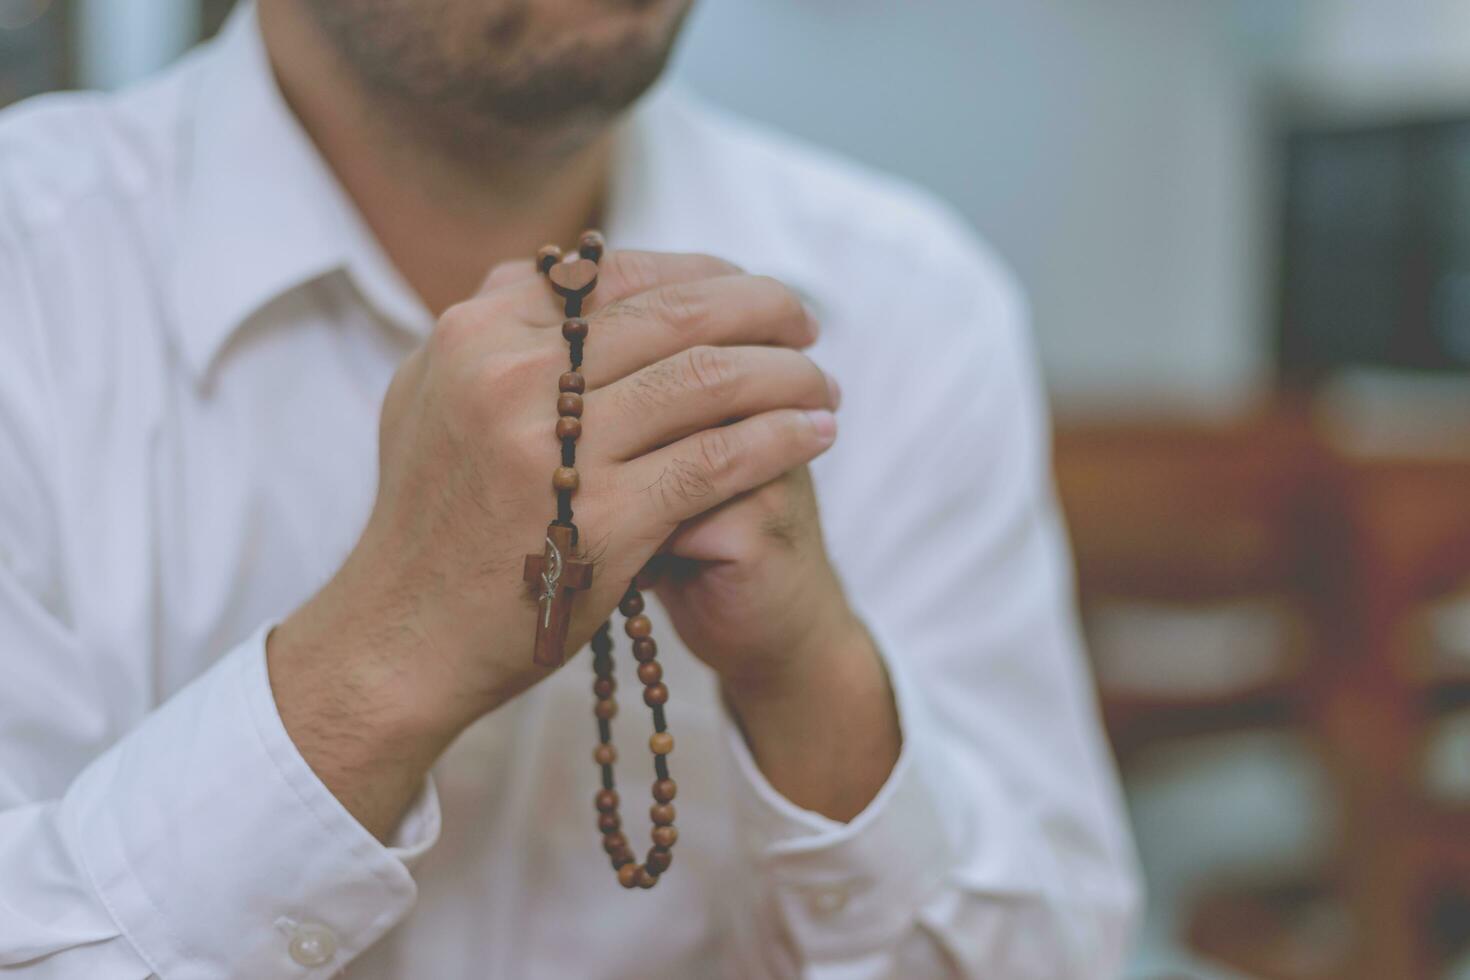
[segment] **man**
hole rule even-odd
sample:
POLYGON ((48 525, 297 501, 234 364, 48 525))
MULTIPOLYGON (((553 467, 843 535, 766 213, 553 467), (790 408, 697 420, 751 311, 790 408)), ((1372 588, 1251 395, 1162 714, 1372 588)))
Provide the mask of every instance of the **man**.
MULTIPOLYGON (((0 964, 36 978, 271 978, 1112 977, 1135 903, 1129 850, 1068 612, 1066 558, 1048 489, 1044 426, 1016 288, 955 222, 914 192, 719 116, 666 88, 631 106, 658 75, 687 7, 685 0, 263 0, 238 12, 220 39, 149 85, 117 96, 55 96, 12 111, 0 123, 0 739, 0 964), (567 357, 554 295, 524 257, 597 221, 612 244, 591 306, 576 515, 596 570, 576 602, 568 648, 582 647, 640 569, 658 574, 649 598, 669 690, 679 837, 672 866, 651 890, 620 888, 596 837, 591 676, 585 655, 554 672, 530 662, 538 598, 520 576, 553 511, 554 385, 567 357)), ((648 732, 625 644, 615 649, 625 708, 615 721, 626 835, 642 855, 648 732)))

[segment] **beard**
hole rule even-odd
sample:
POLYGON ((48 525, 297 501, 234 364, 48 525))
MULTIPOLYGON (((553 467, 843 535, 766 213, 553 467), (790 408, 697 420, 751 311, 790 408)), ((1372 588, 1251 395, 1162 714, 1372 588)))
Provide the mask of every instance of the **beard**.
POLYGON ((559 152, 587 141, 631 105, 662 75, 691 0, 305 0, 303 7, 390 125, 436 144, 454 156, 478 160, 541 152, 559 152))

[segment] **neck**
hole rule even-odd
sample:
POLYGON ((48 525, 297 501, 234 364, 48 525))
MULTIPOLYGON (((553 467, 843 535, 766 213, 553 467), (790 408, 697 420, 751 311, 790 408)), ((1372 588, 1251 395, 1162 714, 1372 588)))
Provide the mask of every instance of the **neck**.
POLYGON ((607 127, 582 139, 563 139, 554 150, 473 163, 413 138, 411 126, 398 127, 372 100, 293 3, 267 1, 258 5, 261 27, 274 72, 284 96, 396 268, 436 317, 451 305, 472 295, 492 266, 506 260, 530 257, 542 243, 574 241, 582 229, 598 222, 610 166, 613 133, 607 127))

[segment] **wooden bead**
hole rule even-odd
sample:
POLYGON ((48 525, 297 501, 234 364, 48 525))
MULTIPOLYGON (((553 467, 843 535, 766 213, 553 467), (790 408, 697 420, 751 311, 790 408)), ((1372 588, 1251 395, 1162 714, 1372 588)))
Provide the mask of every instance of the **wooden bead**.
POLYGON ((644 599, 640 593, 632 592, 625 596, 621 601, 619 607, 620 612, 626 617, 633 617, 643 613, 645 606, 644 599))
POLYGON ((599 765, 612 765, 616 762, 617 756, 616 748, 610 744, 601 744, 596 747, 593 754, 594 762, 599 765))
POLYGON ((565 320, 562 326, 563 337, 569 341, 585 339, 588 334, 588 323, 583 317, 574 317, 565 320))
POLYGON ((562 257, 561 249, 553 243, 540 247, 537 253, 536 264, 538 271, 543 274, 547 273, 550 269, 560 261, 562 257))
POLYGON ((667 732, 657 732, 650 737, 649 742, 649 746, 652 752, 657 755, 668 755, 673 751, 674 745, 674 740, 672 735, 667 732))
POLYGON ((640 614, 630 617, 625 624, 625 631, 628 636, 635 639, 649 638, 652 628, 651 620, 646 616, 640 614))
POLYGON ((599 814, 598 821, 598 825, 599 831, 605 835, 619 831, 621 828, 621 822, 620 817, 617 813, 610 812, 599 814))
POLYGON ((657 646, 655 641, 650 638, 639 638, 633 642, 633 653, 636 660, 640 662, 647 662, 657 657, 657 646))
POLYGON ((558 440, 573 439, 579 439, 582 433, 582 423, 579 418, 572 416, 563 416, 558 419, 556 427, 556 436, 558 440))
POLYGON ((676 816, 676 810, 674 806, 668 803, 657 803, 650 808, 650 817, 653 823, 658 826, 668 826, 674 823, 676 816))
POLYGON ((603 840, 603 846, 606 853, 610 856, 622 850, 627 849, 628 843, 624 834, 619 831, 615 831, 610 833, 605 834, 603 840))
POLYGON ((641 869, 634 863, 630 863, 623 864, 618 870, 618 881, 625 888, 631 889, 637 886, 639 873, 641 869))
POLYGON ((637 886, 644 889, 649 889, 653 887, 657 884, 658 877, 656 873, 651 872, 645 867, 639 867, 636 880, 637 886))
POLYGON ((599 261, 605 252, 605 242, 603 236, 598 231, 587 231, 581 237, 579 244, 579 253, 581 257, 595 262, 599 261))
POLYGON ((611 677, 599 677, 594 683, 593 688, 593 692, 597 699, 602 700, 612 697, 616 688, 616 683, 611 677))
POLYGON ((578 372, 570 371, 562 374, 559 379, 559 391, 580 394, 584 393, 586 385, 584 376, 578 372))
POLYGON ((666 850, 673 847, 677 840, 678 836, 677 828, 671 825, 663 825, 652 828, 651 838, 658 847, 666 850))
POLYGON ((618 706, 616 700, 611 698, 603 699, 597 701, 594 709, 595 716, 599 719, 604 720, 610 720, 616 716, 618 710, 618 706))
POLYGON ((646 858, 645 865, 652 874, 661 874, 668 870, 672 862, 672 853, 666 849, 655 848, 650 850, 646 858))
POLYGON ((611 865, 616 870, 621 869, 624 865, 636 864, 636 857, 630 848, 626 848, 609 855, 611 865))
POLYGON ((638 678, 644 685, 652 685, 658 683, 662 676, 662 666, 656 661, 649 661, 638 664, 637 672, 638 678))
POLYGON ((653 798, 659 803, 670 803, 675 799, 677 792, 677 785, 673 779, 662 779, 654 782, 652 789, 653 798))
POLYGON ((654 707, 666 704, 669 697, 669 692, 665 684, 658 683, 645 688, 643 696, 646 705, 650 707, 654 707))
POLYGON ((600 812, 605 813, 611 813, 617 810, 619 803, 619 796, 615 790, 603 789, 597 793, 594 800, 596 809, 600 812))
POLYGON ((578 490, 580 482, 578 471, 572 467, 561 466, 554 469, 552 485, 557 492, 569 492, 578 490))
POLYGON ((583 397, 574 393, 563 393, 557 398, 557 411, 560 416, 568 416, 580 418, 583 412, 583 397))

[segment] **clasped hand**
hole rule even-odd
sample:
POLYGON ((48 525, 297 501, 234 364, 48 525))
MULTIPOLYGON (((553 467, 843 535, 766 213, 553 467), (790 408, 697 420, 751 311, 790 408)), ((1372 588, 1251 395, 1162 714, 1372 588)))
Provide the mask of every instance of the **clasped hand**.
MULTIPOLYGON (((853 621, 822 548, 804 464, 830 447, 835 436, 836 384, 801 351, 816 339, 816 325, 790 288, 707 256, 613 251, 606 256, 588 311, 590 330, 582 372, 587 383, 574 506, 584 552, 596 563, 593 587, 578 596, 567 645, 576 651, 613 609, 629 580, 657 556, 668 570, 658 588, 691 649, 725 677, 753 690, 787 670, 818 628, 830 635, 853 621)), ((553 403, 566 358, 558 300, 527 261, 497 267, 477 296, 446 311, 426 344, 405 360, 390 385, 381 416, 379 488, 374 509, 358 544, 332 582, 277 629, 270 640, 271 677, 282 716, 298 743, 331 742, 332 722, 312 687, 338 691, 337 712, 369 715, 415 763, 427 764, 460 729, 547 676, 531 659, 537 601, 520 576, 524 555, 537 550, 555 505, 550 479, 559 457, 553 403)), ((320 744, 312 764, 324 777, 334 769, 331 746, 320 744)))

